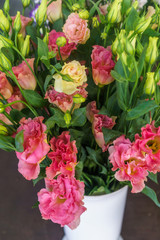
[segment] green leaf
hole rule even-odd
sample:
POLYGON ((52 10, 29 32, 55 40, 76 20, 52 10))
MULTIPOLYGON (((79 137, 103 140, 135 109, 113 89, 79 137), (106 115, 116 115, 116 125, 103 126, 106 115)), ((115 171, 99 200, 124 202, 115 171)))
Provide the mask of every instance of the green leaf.
POLYGON ((23 152, 24 150, 23 144, 24 142, 24 130, 21 131, 16 134, 15 141, 16 151, 19 152, 23 152))
POLYGON ((36 107, 43 107, 45 105, 46 101, 47 100, 44 100, 40 94, 35 91, 31 90, 23 90, 24 96, 28 103, 33 106, 36 107))
MULTIPOLYGON (((92 8, 90 10, 90 17, 94 17, 93 16, 98 8, 99 5, 102 0, 100 0, 95 3, 94 4, 92 8)), ((93 3, 93 2, 92 1, 92 3, 93 3)))
POLYGON ((141 76, 143 69, 145 61, 146 53, 146 48, 147 50, 146 46, 143 50, 143 51, 139 59, 138 64, 138 78, 141 76))
POLYGON ((134 108, 130 110, 127 114, 126 120, 132 120, 138 118, 143 115, 154 109, 158 107, 158 104, 157 106, 154 100, 150 100, 146 101, 146 99, 144 102, 140 103, 134 108))
POLYGON ((39 205, 39 201, 37 201, 32 207, 33 209, 38 207, 39 205))
POLYGON ((121 134, 121 132, 106 128, 102 128, 102 129, 104 136, 105 143, 107 144, 111 142, 115 139, 123 134, 122 132, 121 134))
POLYGON ((53 116, 49 118, 45 123, 46 127, 47 125, 47 130, 49 130, 55 126, 55 119, 54 121, 55 117, 53 116))
POLYGON ((97 11, 100 19, 101 21, 101 23, 103 23, 105 19, 106 18, 102 15, 98 6, 101 1, 96 2, 96 3, 91 0, 89 0, 93 5, 93 9, 90 10, 91 14, 90 16, 91 18, 94 14, 96 10, 97 11))
POLYGON ((123 110, 126 111, 128 107, 127 107, 129 100, 129 95, 128 97, 129 93, 128 82, 125 82, 121 83, 117 81, 116 83, 117 95, 117 99, 119 107, 123 110))
POLYGON ((121 82, 127 81, 127 79, 123 77, 117 72, 113 70, 111 72, 112 77, 118 81, 121 82))
POLYGON ((79 126, 79 127, 84 125, 85 124, 87 119, 86 118, 86 109, 85 107, 83 108, 75 109, 73 113, 71 122, 71 126, 79 126))
POLYGON ((27 35, 30 35, 32 40, 33 40, 33 42, 37 44, 37 36, 38 38, 37 33, 37 29, 35 27, 31 26, 27 26, 26 29, 27 35))
POLYGON ((63 23, 63 18, 61 18, 54 22, 54 26, 53 24, 54 30, 56 30, 58 32, 62 32, 62 28, 64 24, 63 23))
POLYGON ((83 168, 83 162, 80 161, 80 163, 79 161, 75 168, 75 173, 76 179, 80 179, 82 174, 83 168))
POLYGON ((52 75, 47 75, 46 80, 45 78, 44 88, 45 93, 46 92, 48 85, 53 78, 52 75))
POLYGON ((10 112, 10 115, 13 120, 18 123, 19 123, 20 120, 24 117, 25 117, 27 116, 20 111, 16 109, 12 109, 10 112))
POLYGON ((154 182, 157 184, 158 184, 157 174, 155 174, 151 172, 150 171, 148 177, 154 182))
POLYGON ((53 118, 52 119, 59 127, 66 128, 67 127, 64 119, 64 113, 60 110, 57 108, 50 108, 50 109, 53 114, 53 118))
POLYGON ((159 208, 160 206, 160 202, 159 202, 156 194, 155 191, 147 186, 146 185, 142 192, 144 194, 150 198, 159 208))
POLYGON ((130 0, 123 0, 122 3, 121 13, 124 14, 126 14, 127 10, 131 7, 132 1, 130 0))
POLYGON ((38 57, 46 66, 48 68, 50 67, 49 54, 48 56, 49 50, 47 44, 41 40, 39 37, 38 40, 38 57))
POLYGON ((13 140, 15 139, 9 136, 0 135, 0 148, 6 151, 10 151, 8 152, 15 150, 13 151, 17 150, 15 148, 14 142, 16 142, 13 140))
POLYGON ((139 19, 138 13, 136 9, 135 11, 135 9, 133 6, 126 20, 126 26, 125 24, 126 28, 126 31, 129 32, 135 29, 135 27, 139 19))

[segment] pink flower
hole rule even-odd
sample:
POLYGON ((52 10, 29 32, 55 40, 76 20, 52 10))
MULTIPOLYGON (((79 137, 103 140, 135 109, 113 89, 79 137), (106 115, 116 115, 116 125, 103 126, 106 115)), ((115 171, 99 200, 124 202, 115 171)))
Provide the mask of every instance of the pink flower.
POLYGON ((91 101, 93 102, 89 102, 86 107, 86 115, 88 120, 92 123, 94 118, 95 113, 96 114, 98 114, 99 111, 96 106, 96 101, 91 101))
MULTIPOLYGON (((50 4, 49 5, 47 8, 47 14, 48 20, 52 23, 53 23, 57 20, 62 17, 62 0, 56 0, 58 1, 54 1, 50 4)), ((48 4, 50 2, 49 0, 48 4)))
MULTIPOLYGON (((48 47, 49 45, 49 50, 54 52, 58 55, 56 55, 57 60, 60 60, 60 57, 58 51, 58 47, 56 43, 56 41, 58 37, 63 37, 61 36, 65 37, 65 34, 62 32, 57 32, 54 30, 52 30, 49 34, 49 42, 48 47)), ((72 51, 76 49, 76 44, 74 43, 69 43, 67 39, 66 39, 67 41, 65 45, 66 46, 60 47, 60 52, 63 60, 66 60, 70 55, 72 51)))
POLYGON ((46 168, 46 174, 48 179, 53 179, 56 175, 61 173, 67 175, 74 176, 75 172, 75 167, 77 163, 77 150, 76 146, 75 141, 70 141, 70 137, 69 132, 62 132, 62 134, 56 138, 54 137, 52 138, 50 142, 52 151, 48 153, 48 157, 52 160, 52 162, 50 166, 46 168))
POLYGON ((60 93, 56 91, 55 91, 54 87, 51 86, 47 91, 45 97, 45 98, 49 100, 48 101, 59 108, 65 113, 66 111, 70 111, 73 105, 73 101, 72 96, 66 94, 62 92, 63 93, 60 93))
POLYGON ((114 68, 115 64, 113 60, 112 59, 112 52, 110 47, 105 48, 101 46, 95 45, 91 55, 92 63, 91 61, 92 67, 92 73, 93 79, 96 85, 101 85, 99 86, 107 85, 114 81, 113 77, 111 75, 111 70, 114 68))
MULTIPOLYGON (((12 68, 12 69, 20 85, 23 89, 31 90, 35 90, 36 86, 36 80, 33 74, 27 65, 25 61, 24 61, 19 65, 12 68)), ((30 59, 26 59, 29 64, 31 67, 34 72, 34 68, 33 66, 34 62, 34 58, 30 59)))
POLYGON ((115 124, 115 121, 111 118, 110 118, 106 115, 98 114, 94 114, 94 116, 92 124, 92 128, 93 134, 95 138, 96 142, 97 143, 99 147, 101 147, 103 152, 107 151, 108 147, 109 146, 105 144, 104 136, 102 130, 102 128, 105 128, 112 129, 115 124))
POLYGON ((84 183, 79 181, 74 178, 69 178, 63 175, 59 175, 55 181, 55 179, 51 181, 46 180, 46 190, 45 188, 41 189, 39 193, 38 194, 39 208, 43 219, 47 220, 49 219, 55 223, 61 224, 61 226, 67 225, 72 229, 76 228, 79 224, 80 220, 80 216, 86 209, 83 205, 84 185, 84 183))
POLYGON ((107 9, 109 5, 107 4, 104 5, 100 4, 99 7, 101 14, 105 16, 107 13, 108 12, 107 9))
POLYGON ((24 144, 23 142, 24 151, 22 152, 16 152, 17 158, 19 159, 18 170, 27 180, 35 179, 39 176, 40 168, 39 163, 43 160, 50 149, 50 147, 47 143, 47 135, 45 134, 46 128, 45 124, 42 123, 43 119, 43 117, 37 117, 33 119, 29 118, 29 119, 22 118, 20 122, 20 126, 17 130, 17 133, 23 130, 24 130, 24 144))
MULTIPOLYGON (((7 99, 10 98, 13 92, 13 89, 11 85, 7 79, 5 73, 1 72, 0 73, 0 92, 3 96, 6 100, 7 99)), ((0 95, 0 99, 2 98, 0 95)))
MULTIPOLYGON (((26 27, 31 23, 32 23, 33 20, 31 18, 25 17, 21 15, 21 22, 22 26, 20 32, 18 33, 23 35, 24 38, 26 34, 26 27)), ((14 19, 15 21, 16 16, 10 18, 12 18, 12 26, 14 23, 14 19)))
POLYGON ((78 43, 83 44, 85 44, 87 40, 88 40, 90 36, 90 31, 88 27, 87 29, 87 20, 84 20, 80 18, 78 13, 71 13, 66 21, 66 22, 63 27, 63 32, 64 32, 66 36, 69 41, 69 43, 73 43, 71 42, 78 44, 78 43))
POLYGON ((144 181, 147 181, 146 177, 148 174, 146 163, 145 159, 137 149, 134 143, 131 143, 129 139, 125 139, 124 135, 119 137, 113 142, 113 146, 108 147, 109 155, 110 153, 109 159, 113 166, 112 170, 114 171, 118 170, 115 174, 115 178, 119 181, 130 181, 132 185, 132 193, 136 193, 142 191, 145 186, 144 181))

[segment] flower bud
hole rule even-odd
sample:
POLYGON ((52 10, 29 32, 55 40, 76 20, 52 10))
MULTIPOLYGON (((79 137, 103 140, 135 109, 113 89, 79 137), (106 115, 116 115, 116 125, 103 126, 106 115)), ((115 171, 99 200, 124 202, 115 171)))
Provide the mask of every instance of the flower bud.
POLYGON ((142 54, 143 50, 143 46, 138 39, 136 46, 136 51, 140 56, 142 54))
POLYGON ((42 0, 42 1, 39 7, 38 8, 38 9, 35 16, 37 24, 40 26, 41 26, 43 22, 47 19, 47 0, 42 0))
POLYGON ((145 59, 147 63, 152 64, 153 64, 158 56, 158 51, 157 42, 159 38, 157 37, 149 37, 149 44, 147 48, 146 55, 145 59))
POLYGON ((1 35, 0 36, 0 49, 3 47, 12 47, 14 45, 12 41, 9 39, 1 35))
POLYGON ((114 22, 118 23, 120 22, 122 18, 121 13, 121 6, 122 0, 116 0, 112 3, 111 8, 108 14, 108 19, 109 23, 116 23, 114 22))
POLYGON ((18 10, 17 13, 16 17, 14 21, 13 28, 15 31, 16 32, 18 33, 20 30, 22 26, 21 21, 20 13, 18 10))
POLYGON ((77 104, 79 104, 85 102, 86 99, 79 94, 77 94, 73 96, 73 102, 77 104))
POLYGON ((149 6, 147 10, 148 10, 146 15, 146 19, 153 16, 154 15, 156 11, 155 11, 154 7, 150 6, 149 6))
POLYGON ((76 4, 73 4, 72 9, 74 11, 78 11, 80 9, 80 5, 78 3, 74 3, 76 4))
MULTIPOLYGON (((111 49, 112 47, 112 51, 116 56, 117 53, 117 49, 120 42, 121 44, 121 49, 123 47, 124 49, 124 45, 126 40, 126 31, 123 29, 122 29, 119 34, 116 38, 114 42, 113 43, 111 49)), ((120 51, 120 48, 119 49, 120 51)))
POLYGON ((49 33, 47 32, 44 37, 43 39, 43 43, 44 41, 48 46, 49 38, 49 33))
POLYGON ((6 127, 2 125, 0 125, 0 135, 8 135, 8 131, 6 127))
POLYGON ((2 102, 0 102, 0 113, 3 113, 5 110, 5 108, 2 102))
POLYGON ((27 35, 24 41, 23 48, 21 52, 24 57, 25 57, 29 54, 30 48, 30 35, 27 35))
POLYGON ((20 51, 21 53, 23 48, 24 43, 24 39, 22 34, 18 34, 17 38, 18 42, 18 48, 20 51))
POLYGON ((154 77, 155 73, 153 72, 149 72, 147 73, 147 77, 144 87, 144 92, 149 95, 154 93, 155 91, 155 81, 154 77))
POLYGON ((5 2, 3 6, 4 11, 7 13, 8 13, 10 9, 9 0, 5 0, 5 2))
POLYGON ((130 41, 126 38, 125 50, 128 55, 134 55, 134 49, 130 41))
POLYGON ((10 26, 10 24, 8 20, 5 15, 4 15, 2 10, 0 8, 0 29, 5 32, 9 32, 10 26))
POLYGON ((57 0, 52 2, 51 2, 47 8, 47 15, 49 22, 53 23, 59 19, 62 18, 62 0, 57 0))
POLYGON ((5 68, 5 70, 9 70, 12 69, 12 65, 9 59, 2 53, 0 55, 0 71, 3 71, 5 68))
POLYGON ((160 70, 158 70, 155 74, 155 81, 159 86, 160 76, 160 70))
POLYGON ((71 121, 71 114, 67 111, 64 116, 64 118, 66 125, 69 125, 71 121))
POLYGON ((99 22, 97 18, 98 17, 93 17, 92 20, 92 24, 93 28, 95 28, 99 27, 99 22))
POLYGON ((62 47, 65 46, 67 41, 65 37, 61 36, 63 37, 58 37, 56 41, 56 43, 58 47, 62 47))
POLYGON ((128 10, 127 10, 126 14, 127 16, 130 12, 133 6, 134 10, 135 9, 139 8, 138 7, 139 2, 136 0, 128 10))
POLYGON ((82 9, 79 13, 79 17, 82 19, 86 19, 86 21, 89 17, 89 13, 85 8, 83 11, 82 9))
POLYGON ((151 17, 147 18, 147 19, 144 17, 142 17, 136 27, 135 30, 138 34, 144 32, 148 27, 152 19, 151 17))
POLYGON ((23 7, 25 8, 29 6, 30 4, 30 0, 22 0, 23 7))
POLYGON ((101 32, 101 37, 104 41, 107 37, 107 33, 103 32, 102 34, 101 32))

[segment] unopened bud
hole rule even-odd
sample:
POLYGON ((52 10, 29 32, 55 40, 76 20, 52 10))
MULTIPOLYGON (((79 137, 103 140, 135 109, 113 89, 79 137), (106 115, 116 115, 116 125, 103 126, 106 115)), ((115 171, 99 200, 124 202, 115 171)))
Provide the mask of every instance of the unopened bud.
POLYGON ((136 46, 136 51, 140 56, 142 54, 143 50, 144 49, 142 44, 141 44, 139 40, 138 39, 136 46))
POLYGON ((136 0, 128 10, 127 10, 126 14, 127 16, 130 12, 133 6, 134 9, 137 9, 139 4, 140 3, 136 0))
POLYGON ((62 47, 66 45, 67 41, 65 37, 61 36, 62 37, 58 37, 56 41, 56 43, 58 47, 62 47))
POLYGON ((7 13, 8 13, 10 9, 9 0, 5 0, 5 2, 3 6, 4 11, 7 13))
POLYGON ((20 13, 18 10, 17 13, 16 17, 14 21, 13 28, 15 31, 16 32, 18 33, 20 30, 22 26, 21 22, 21 18, 20 13))
POLYGON ((142 17, 136 27, 135 30, 138 34, 144 32, 148 27, 152 19, 151 17, 147 18, 147 19, 144 17, 142 17))
POLYGON ((12 65, 9 59, 2 53, 0 55, 0 69, 2 72, 5 68, 5 70, 9 70, 12 69, 12 65))
POLYGON ((80 11, 79 13, 79 17, 82 19, 86 19, 86 21, 89 17, 89 12, 88 11, 84 9, 85 10, 80 11))
POLYGON ((100 24, 97 18, 98 17, 93 17, 92 21, 92 25, 94 29, 95 28, 99 27, 99 23, 100 24))
POLYGON ((48 46, 49 37, 49 33, 47 32, 44 37, 43 39, 43 43, 44 41, 48 46))
POLYGON ((74 11, 78 11, 80 9, 80 5, 78 3, 74 3, 76 4, 73 4, 72 9, 74 11))
POLYGON ((104 41, 107 37, 107 33, 103 32, 102 34, 101 32, 101 37, 104 41))
POLYGON ((157 37, 149 37, 149 44, 146 52, 146 56, 145 59, 147 63, 152 64, 153 64, 158 56, 158 51, 157 42, 159 38, 157 37))
POLYGON ((155 81, 154 77, 155 73, 153 72, 149 72, 147 73, 147 77, 144 87, 144 92, 149 95, 154 93, 155 91, 155 81))
POLYGON ((0 135, 8 135, 8 131, 6 127, 2 125, 0 125, 0 135))
POLYGON ((73 96, 73 102, 77 104, 79 104, 85 102, 86 99, 79 94, 77 94, 73 96))
POLYGON ((37 24, 40 26, 41 26, 43 22, 47 19, 47 0, 42 0, 42 1, 39 7, 38 8, 36 15, 35 14, 37 24))
POLYGON ((24 41, 22 52, 21 52, 24 57, 25 57, 29 54, 30 48, 30 35, 27 35, 24 41))
POLYGON ((18 34, 17 38, 18 42, 18 48, 20 51, 21 53, 23 48, 24 43, 24 39, 22 34, 18 34))
POLYGON ((0 49, 3 47, 12 47, 14 45, 12 41, 9 39, 1 35, 0 36, 0 49))
POLYGON ((111 49, 112 47, 112 52, 116 55, 119 50, 121 52, 120 48, 117 52, 117 49, 120 42, 121 44, 121 49, 123 47, 124 49, 124 45, 126 40, 126 31, 123 29, 122 29, 119 34, 116 38, 114 42, 113 43, 111 49))
POLYGON ((1 102, 0 103, 0 113, 3 113, 5 110, 4 104, 1 102))
POLYGON ((121 6, 122 0, 116 0, 112 3, 111 8, 108 14, 108 21, 111 23, 116 23, 114 22, 118 23, 120 22, 122 18, 121 13, 121 6))
POLYGON ((30 0, 22 0, 23 7, 25 8, 29 6, 30 4, 30 0))
POLYGON ((64 116, 64 118, 66 125, 69 125, 71 121, 71 114, 68 112, 66 112, 64 116))
POLYGON ((134 49, 131 43, 128 39, 126 39, 125 50, 128 55, 134 55, 134 49))
POLYGON ((10 26, 10 24, 8 20, 1 9, 0 10, 0 29, 5 32, 9 32, 10 26))
MULTIPOLYGON (((160 80, 160 70, 158 70, 155 74, 155 81, 157 84, 160 80)), ((159 85, 159 84, 158 83, 158 85, 159 85)))

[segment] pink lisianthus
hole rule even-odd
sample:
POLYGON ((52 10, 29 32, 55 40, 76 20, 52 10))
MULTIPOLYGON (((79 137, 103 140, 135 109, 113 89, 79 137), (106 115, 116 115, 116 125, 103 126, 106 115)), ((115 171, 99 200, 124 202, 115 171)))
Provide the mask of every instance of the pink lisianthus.
POLYGON ((87 105, 86 110, 86 115, 88 120, 92 123, 94 118, 95 113, 96 114, 98 114, 99 111, 96 106, 96 101, 91 101, 93 102, 89 102, 87 105))
POLYGON ((61 226, 67 225, 72 229, 76 228, 79 225, 80 221, 80 215, 87 209, 82 205, 84 205, 83 201, 84 189, 84 183, 79 181, 74 178, 67 178, 69 177, 63 175, 59 175, 55 181, 55 179, 51 181, 46 180, 46 189, 41 189, 39 193, 38 194, 39 208, 43 219, 47 220, 49 219, 55 223, 61 224, 61 226))
POLYGON ((73 105, 73 101, 72 96, 66 94, 62 92, 63 93, 60 93, 56 91, 55 91, 54 87, 51 86, 47 91, 45 97, 45 98, 49 100, 48 101, 59 108, 65 113, 66 111, 70 111, 73 105))
POLYGON ((132 185, 132 193, 136 193, 142 191, 145 186, 144 181, 147 181, 146 176, 147 178, 148 173, 146 165, 146 160, 137 149, 134 143, 131 143, 129 139, 125 139, 124 135, 119 137, 113 142, 113 146, 108 147, 109 155, 110 153, 109 159, 113 166, 112 170, 114 171, 118 170, 115 174, 115 178, 120 181, 130 181, 132 185))
MULTIPOLYGON (((60 60, 60 57, 58 51, 58 47, 56 43, 56 41, 58 37, 63 37, 61 36, 65 37, 65 34, 62 32, 57 32, 54 30, 52 30, 49 34, 49 45, 48 43, 49 50, 54 52, 58 55, 56 55, 57 60, 60 60)), ((60 47, 60 52, 63 60, 66 60, 70 55, 72 51, 76 49, 76 44, 74 43, 70 43, 69 44, 68 39, 65 40, 67 41, 65 45, 66 46, 60 47)))
POLYGON ((22 118, 20 122, 20 126, 17 130, 17 133, 23 130, 24 136, 24 144, 23 142, 24 151, 22 152, 16 152, 17 158, 19 159, 18 170, 27 180, 35 179, 39 176, 40 168, 39 163, 43 160, 50 149, 50 147, 47 143, 47 136, 45 133, 46 129, 46 125, 42 123, 43 119, 43 117, 37 117, 33 119, 29 118, 29 119, 22 118))
POLYGON ((91 55, 92 63, 91 61, 92 67, 92 73, 93 79, 96 85, 101 85, 99 86, 107 85, 114 81, 113 77, 111 75, 111 70, 114 68, 115 64, 113 60, 112 59, 112 52, 110 47, 105 48, 101 46, 95 45, 91 55))
POLYGON ((113 119, 109 117, 106 115, 98 114, 94 114, 94 116, 92 124, 92 128, 93 134, 95 138, 96 142, 101 149, 102 147, 102 151, 104 152, 107 151, 108 147, 108 145, 106 145, 104 138, 103 131, 102 133, 102 128, 106 128, 111 129, 114 127, 115 123, 114 118, 113 119))
MULTIPOLYGON (((32 19, 28 17, 22 16, 21 14, 20 18, 21 16, 21 26, 22 24, 21 29, 19 33, 20 34, 24 35, 22 36, 25 37, 26 33, 26 28, 31 22, 32 24, 33 19, 32 19)), ((12 26, 14 23, 14 19, 15 21, 16 16, 12 16, 14 17, 11 17, 12 21, 12 26)))
MULTIPOLYGON (((19 65, 12 68, 12 69, 20 85, 23 89, 30 90, 35 90, 36 86, 36 80, 33 74, 27 65, 25 61, 24 61, 19 65)), ((34 58, 30 59, 26 59, 29 64, 31 67, 34 72, 34 68, 33 66, 34 62, 34 58)))
POLYGON ((62 132, 62 134, 56 138, 54 137, 50 140, 51 148, 52 151, 48 153, 48 157, 52 160, 52 162, 50 166, 46 168, 46 172, 47 178, 51 180, 52 179, 58 174, 62 173, 63 174, 71 176, 74 176, 75 172, 75 167, 77 163, 77 150, 76 146, 75 141, 70 141, 70 137, 69 132, 62 132))
MULTIPOLYGON (((1 72, 0 73, 0 92, 3 96, 6 100, 7 99, 10 98, 13 92, 13 89, 11 85, 7 79, 5 73, 1 72)), ((0 95, 0 99, 2 98, 0 95)))
POLYGON ((71 13, 66 21, 66 22, 63 27, 63 31, 65 34, 65 35, 69 41, 69 43, 84 44, 85 44, 88 39, 89 39, 90 35, 90 30, 87 26, 87 20, 82 19, 80 18, 78 13, 71 13))
MULTIPOLYGON (((52 4, 51 2, 47 8, 47 17, 50 22, 53 23, 57 20, 62 17, 62 0, 56 0, 58 1, 53 1, 52 4)), ((48 3, 50 2, 49 0, 48 3)))
POLYGON ((103 5, 101 4, 99 5, 99 9, 101 13, 101 14, 105 16, 107 13, 108 12, 107 9, 109 5, 107 4, 103 5))

